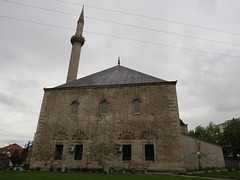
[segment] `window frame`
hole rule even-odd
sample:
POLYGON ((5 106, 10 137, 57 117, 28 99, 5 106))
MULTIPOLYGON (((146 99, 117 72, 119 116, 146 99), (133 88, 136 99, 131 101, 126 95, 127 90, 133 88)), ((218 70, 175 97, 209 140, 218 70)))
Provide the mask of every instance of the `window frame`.
POLYGON ((107 100, 102 100, 100 104, 100 114, 103 115, 107 115, 108 113, 108 108, 109 110, 108 105, 109 104, 107 100))
POLYGON ((130 144, 123 144, 122 147, 122 160, 125 161, 131 161, 132 159, 132 145, 130 144))
POLYGON ((145 160, 146 161, 155 161, 155 157, 154 144, 144 144, 144 150, 145 154, 144 152, 145 158, 144 156, 145 160), (150 154, 152 155, 149 155, 150 154))
POLYGON ((79 103, 77 101, 73 101, 71 104, 71 115, 76 115, 78 112, 78 107, 79 103))
POLYGON ((54 159, 59 160, 63 159, 62 158, 64 145, 62 144, 56 144, 55 147, 55 152, 54 159))
POLYGON ((133 101, 133 114, 141 114, 141 102, 140 98, 135 98, 133 101))
POLYGON ((83 156, 83 144, 76 144, 74 148, 74 160, 82 160, 83 156), (78 148, 77 147, 79 147, 79 151, 78 148))

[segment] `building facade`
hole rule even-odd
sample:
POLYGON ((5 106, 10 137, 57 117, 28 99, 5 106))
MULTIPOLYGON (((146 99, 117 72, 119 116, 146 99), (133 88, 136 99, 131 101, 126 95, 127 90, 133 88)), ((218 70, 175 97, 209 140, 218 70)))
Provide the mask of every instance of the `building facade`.
POLYGON ((223 133, 225 129, 229 122, 233 121, 232 120, 236 120, 240 121, 240 117, 236 118, 232 118, 231 120, 226 120, 224 123, 218 124, 216 125, 220 128, 220 132, 223 133))
MULTIPOLYGON (((118 65, 83 78, 77 79, 77 73, 81 48, 84 43, 82 32, 84 21, 83 10, 78 21, 76 33, 70 40, 73 46, 70 61, 67 80, 65 84, 52 88, 45 88, 43 100, 36 133, 34 141, 33 152, 38 150, 58 153, 55 167, 62 167, 63 165, 70 169, 81 168, 99 168, 99 164, 88 159, 87 152, 88 146, 93 143, 102 142, 114 145, 119 151, 120 155, 109 161, 110 167, 116 170, 127 169, 163 171, 176 171, 185 169, 185 155, 191 156, 194 149, 188 149, 189 152, 184 151, 183 137, 181 130, 177 97, 176 90, 176 81, 167 81, 121 66, 119 60, 118 65)), ((32 158, 31 163, 31 168, 42 167, 41 163, 32 158)), ((186 125, 182 122, 184 125, 184 132, 186 133, 186 125)), ((216 166, 225 166, 221 163, 216 166)))

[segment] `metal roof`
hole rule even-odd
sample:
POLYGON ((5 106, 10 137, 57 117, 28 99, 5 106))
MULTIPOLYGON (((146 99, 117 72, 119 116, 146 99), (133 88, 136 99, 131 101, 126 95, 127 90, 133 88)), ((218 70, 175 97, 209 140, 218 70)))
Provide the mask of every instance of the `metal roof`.
POLYGON ((148 75, 119 65, 113 67, 93 74, 73 81, 56 87, 54 88, 62 88, 83 87, 100 86, 115 85, 121 85, 136 84, 157 83, 171 83, 171 82, 148 75))

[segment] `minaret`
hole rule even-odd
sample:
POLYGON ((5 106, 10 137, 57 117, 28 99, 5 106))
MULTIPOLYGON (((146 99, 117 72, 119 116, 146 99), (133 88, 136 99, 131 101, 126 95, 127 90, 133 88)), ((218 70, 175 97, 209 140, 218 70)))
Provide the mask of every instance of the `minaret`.
POLYGON ((83 7, 81 14, 77 23, 76 33, 71 38, 72 48, 70 60, 68 71, 67 79, 67 83, 77 79, 77 76, 79 64, 80 55, 81 51, 81 47, 82 47, 85 41, 85 39, 82 35, 84 23, 84 9, 83 7))

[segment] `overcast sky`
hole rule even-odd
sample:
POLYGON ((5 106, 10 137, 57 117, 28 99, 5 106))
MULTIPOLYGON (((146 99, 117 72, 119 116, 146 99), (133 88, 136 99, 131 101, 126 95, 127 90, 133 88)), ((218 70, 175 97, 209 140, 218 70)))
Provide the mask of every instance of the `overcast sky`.
POLYGON ((240 17, 239 10, 240 0, 127 0, 4 0, 0 0, 0 147, 13 143, 17 143, 22 146, 34 137, 42 101, 44 87, 50 88, 65 83, 71 50, 70 38, 75 33, 76 25, 83 3, 85 7, 85 22, 83 35, 86 41, 82 49, 78 78, 109 68, 117 64, 117 58, 121 56, 121 65, 159 78, 171 81, 178 80, 177 88, 180 118, 192 129, 199 125, 207 126, 212 120, 216 125, 234 117, 240 117, 240 77, 240 17))

